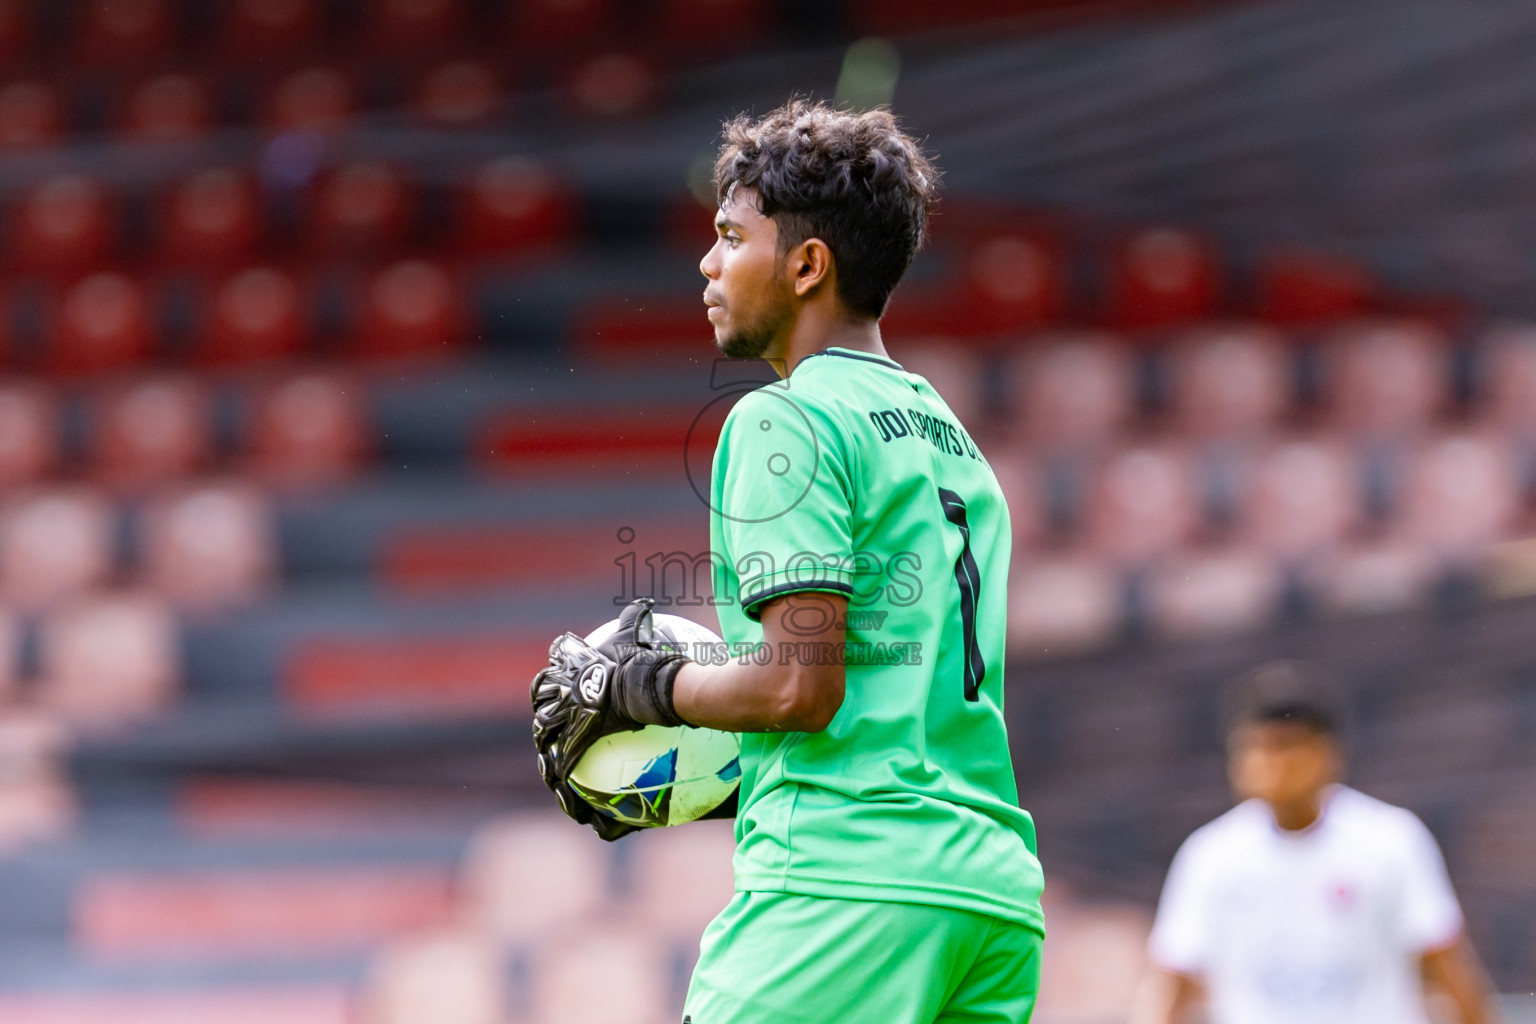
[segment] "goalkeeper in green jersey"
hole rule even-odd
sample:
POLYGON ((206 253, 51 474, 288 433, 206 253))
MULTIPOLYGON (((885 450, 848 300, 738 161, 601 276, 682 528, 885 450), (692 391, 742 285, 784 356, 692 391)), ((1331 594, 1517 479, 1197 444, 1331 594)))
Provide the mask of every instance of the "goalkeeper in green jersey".
MULTIPOLYGON (((878 319, 923 239, 937 171, 887 111, 853 113, 796 101, 763 117, 730 121, 715 170, 717 240, 700 265, 717 345, 726 356, 770 359, 782 378, 742 397, 726 420, 712 471, 711 543, 722 635, 734 648, 766 653, 711 666, 645 643, 648 601, 627 608, 619 640, 594 653, 609 665, 596 686, 565 687, 573 706, 546 716, 541 756, 563 735, 567 766, 594 736, 646 724, 689 724, 742 733, 734 899, 706 931, 685 1008, 688 1024, 1022 1024, 1031 1014, 1039 976, 1042 878, 1032 820, 1018 805, 1002 710, 1010 531, 1007 507, 993 472, 953 413, 925 379, 907 371, 883 348, 878 319)), ((612 838, 617 831, 565 793, 562 805, 612 838)), ((560 793, 565 783, 545 756, 546 780, 560 793)))

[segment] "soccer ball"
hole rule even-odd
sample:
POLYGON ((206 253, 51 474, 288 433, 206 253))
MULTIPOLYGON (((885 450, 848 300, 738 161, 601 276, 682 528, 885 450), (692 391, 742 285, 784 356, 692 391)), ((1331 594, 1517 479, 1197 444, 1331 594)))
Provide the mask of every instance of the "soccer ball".
MULTIPOLYGON (((740 777, 740 739, 737 734, 705 728, 654 726, 614 733, 596 740, 572 769, 567 781, 597 812, 636 827, 658 827, 682 824, 699 818, 723 804, 737 789, 740 777)), ((723 640, 706 627, 680 616, 653 612, 654 640, 697 659, 700 655, 697 644, 722 644, 723 640)), ((588 644, 600 644, 616 630, 619 620, 613 619, 584 638, 588 644)))

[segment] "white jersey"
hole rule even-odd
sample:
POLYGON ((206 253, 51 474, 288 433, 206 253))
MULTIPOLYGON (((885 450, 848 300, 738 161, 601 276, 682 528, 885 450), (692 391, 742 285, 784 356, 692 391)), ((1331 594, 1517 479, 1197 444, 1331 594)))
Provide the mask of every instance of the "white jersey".
POLYGON ((1328 794, 1319 820, 1306 829, 1290 833, 1278 827, 1267 804, 1250 799, 1190 835, 1176 855, 1163 890, 1150 942, 1152 961, 1166 969, 1200 978, 1207 989, 1212 1024, 1426 1024, 1418 960, 1422 953, 1451 944, 1461 933, 1462 917, 1438 847, 1425 826, 1412 813, 1339 785, 1328 794))

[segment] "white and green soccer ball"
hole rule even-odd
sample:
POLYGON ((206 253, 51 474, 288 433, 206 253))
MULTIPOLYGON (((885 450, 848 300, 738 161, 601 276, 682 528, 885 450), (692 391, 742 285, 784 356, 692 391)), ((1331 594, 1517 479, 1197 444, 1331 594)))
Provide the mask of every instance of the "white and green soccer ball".
MULTIPOLYGON (((740 778, 740 735, 706 728, 654 726, 604 736, 593 743, 570 772, 568 780, 573 789, 596 810, 623 823, 639 827, 658 827, 682 824, 699 818, 720 806, 736 792, 740 778)), ((706 627, 678 615, 653 613, 655 641, 698 659, 703 649, 695 645, 723 644, 722 639, 706 627)), ((618 619, 613 619, 584 638, 589 645, 600 644, 617 629, 618 619)))

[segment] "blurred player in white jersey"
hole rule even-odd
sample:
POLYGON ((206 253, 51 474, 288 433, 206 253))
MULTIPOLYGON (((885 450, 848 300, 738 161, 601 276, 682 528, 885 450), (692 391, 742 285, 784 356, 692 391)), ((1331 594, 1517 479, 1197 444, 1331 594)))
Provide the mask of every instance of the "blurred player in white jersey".
POLYGON ((1426 988, 1433 985, 1443 991, 1461 1024, 1486 1024, 1497 1019, 1485 974, 1464 933, 1463 919, 1439 849, 1425 825, 1413 814, 1342 785, 1344 763, 1336 701, 1301 665, 1280 661, 1260 667, 1236 685, 1229 722, 1229 777, 1239 805, 1192 834, 1178 851, 1165 882, 1150 942, 1152 968, 1139 993, 1131 1024, 1178 1024, 1196 1019, 1193 1010, 1203 1000, 1211 1024, 1427 1024, 1426 988))

